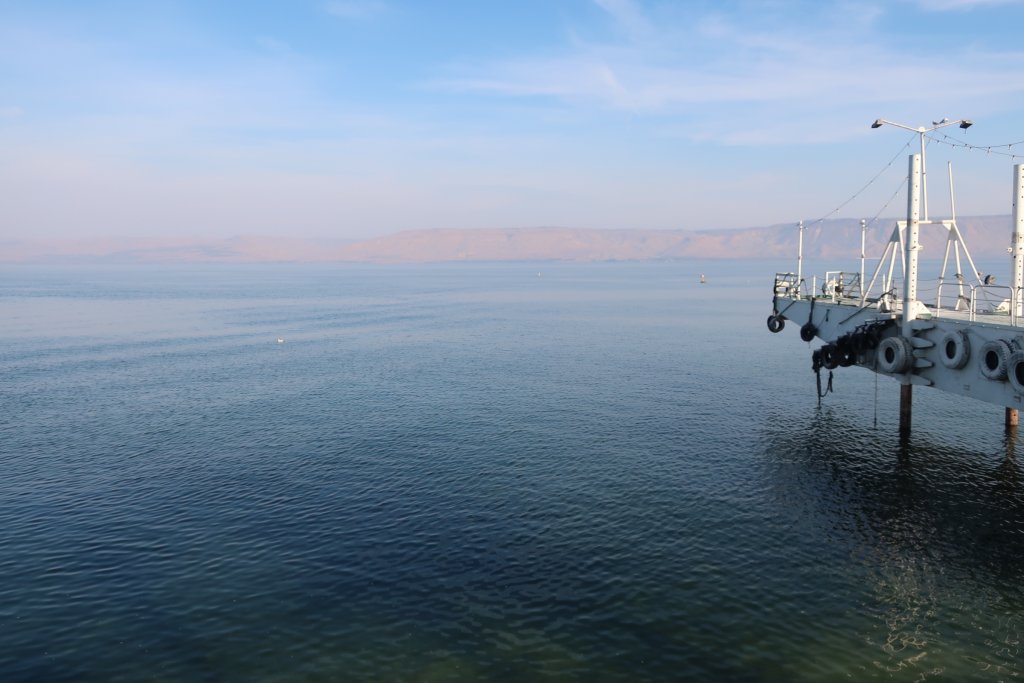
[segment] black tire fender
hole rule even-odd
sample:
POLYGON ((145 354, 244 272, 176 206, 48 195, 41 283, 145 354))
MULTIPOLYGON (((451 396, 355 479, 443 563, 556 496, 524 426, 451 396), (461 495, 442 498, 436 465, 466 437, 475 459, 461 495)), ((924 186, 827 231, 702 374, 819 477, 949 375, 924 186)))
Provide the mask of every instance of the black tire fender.
POLYGON ((940 360, 945 367, 952 369, 960 369, 964 367, 969 360, 970 354, 970 344, 966 332, 959 330, 955 330, 946 333, 939 342, 939 354, 940 360))
POLYGON ((1007 379, 1007 375, 1010 357, 1013 351, 1009 343, 1003 340, 993 340, 984 343, 980 349, 978 361, 981 374, 992 381, 1003 381, 1007 379))
POLYGON ((1007 377, 1009 382, 1017 393, 1024 394, 1024 351, 1017 350, 1009 358, 1007 364, 1007 377))
POLYGON ((839 366, 840 360, 840 353, 838 347, 834 344, 827 344, 821 348, 821 362, 823 367, 829 370, 833 370, 839 366))
POLYGON ((879 368, 886 373, 895 374, 902 374, 910 368, 913 362, 913 350, 909 341, 903 337, 895 336, 882 340, 878 346, 876 353, 876 361, 879 368))

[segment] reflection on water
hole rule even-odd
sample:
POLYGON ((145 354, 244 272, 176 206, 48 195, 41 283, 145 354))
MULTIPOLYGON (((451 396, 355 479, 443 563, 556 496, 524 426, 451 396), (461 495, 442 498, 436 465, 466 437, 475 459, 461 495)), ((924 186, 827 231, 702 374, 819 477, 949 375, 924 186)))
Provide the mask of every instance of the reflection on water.
POLYGON ((824 410, 802 428, 787 432, 773 431, 769 438, 768 469, 778 496, 793 502, 805 531, 840 549, 846 560, 837 570, 861 575, 866 590, 857 612, 855 635, 842 651, 830 654, 844 660, 859 661, 898 679, 982 677, 995 679, 1020 676, 1021 600, 1024 500, 1015 434, 1007 433, 1001 458, 941 446, 920 431, 903 441, 896 434, 863 428, 824 410))
POLYGON ((4 681, 219 680, 652 680, 1003 679, 1016 675, 1021 620, 1022 486, 1017 442, 998 440, 1002 416, 922 391, 916 398, 915 433, 902 445, 894 427, 896 386, 854 369, 836 375, 836 391, 817 408, 807 346, 764 330, 765 292, 747 264, 563 265, 490 265, 402 268, 331 268, 14 270, 0 274, 0 314, 16 317, 0 346, 4 406, 0 423, 0 666, 4 681))

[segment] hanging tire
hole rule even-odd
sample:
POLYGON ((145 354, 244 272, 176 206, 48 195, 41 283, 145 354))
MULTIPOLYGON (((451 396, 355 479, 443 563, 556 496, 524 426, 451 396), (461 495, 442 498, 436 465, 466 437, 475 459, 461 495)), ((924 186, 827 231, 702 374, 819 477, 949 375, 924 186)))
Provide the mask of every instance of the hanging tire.
POLYGON ((767 320, 767 324, 768 330, 772 333, 778 333, 782 331, 785 325, 785 319, 780 315, 770 315, 767 320))
POLYGON ((881 329, 877 326, 871 326, 865 333, 865 348, 868 350, 873 350, 877 348, 881 340, 881 329))
POLYGON ((823 367, 829 370, 834 370, 839 366, 840 358, 839 349, 833 344, 827 344, 821 348, 821 362, 823 367))
POLYGON ((1010 356, 1013 352, 1009 344, 1002 340, 995 340, 984 343, 979 351, 979 368, 983 376, 994 381, 1006 381, 1010 356))
POLYGON ((849 367, 855 364, 857 359, 857 352, 852 347, 849 346, 845 347, 840 347, 838 354, 838 363, 840 367, 849 367))
POLYGON ((907 371, 911 366, 913 361, 912 348, 908 340, 902 337, 888 337, 879 344, 876 353, 876 361, 879 368, 886 373, 895 374, 901 374, 907 371))
POLYGON ((953 369, 962 369, 967 363, 970 356, 970 344, 967 335, 964 331, 957 330, 948 332, 941 339, 939 345, 939 354, 940 360, 945 367, 953 369))
POLYGON ((1014 389, 1017 393, 1024 394, 1024 351, 1014 351, 1008 360, 1007 365, 1007 378, 1014 389))
POLYGON ((800 328, 800 335, 801 339, 806 342, 811 342, 817 334, 817 328, 812 323, 808 322, 800 328))

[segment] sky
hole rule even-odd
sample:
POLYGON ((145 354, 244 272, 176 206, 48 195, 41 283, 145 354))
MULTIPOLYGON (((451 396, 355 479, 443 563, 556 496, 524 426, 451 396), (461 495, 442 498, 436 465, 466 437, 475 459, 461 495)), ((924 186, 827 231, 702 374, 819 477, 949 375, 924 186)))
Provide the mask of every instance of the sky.
POLYGON ((907 210, 899 189, 918 136, 894 126, 869 127, 878 117, 915 128, 947 117, 975 122, 967 132, 953 126, 936 133, 927 148, 932 215, 949 213, 947 162, 953 162, 959 215, 1009 214, 1012 164, 1024 162, 1024 3, 1012 0, 766 1, 708 0, 430 0, 146 0, 0 0, 0 240, 128 235, 225 237, 251 235, 360 239, 411 229, 532 227, 686 229, 749 227, 817 218, 895 216, 907 210))

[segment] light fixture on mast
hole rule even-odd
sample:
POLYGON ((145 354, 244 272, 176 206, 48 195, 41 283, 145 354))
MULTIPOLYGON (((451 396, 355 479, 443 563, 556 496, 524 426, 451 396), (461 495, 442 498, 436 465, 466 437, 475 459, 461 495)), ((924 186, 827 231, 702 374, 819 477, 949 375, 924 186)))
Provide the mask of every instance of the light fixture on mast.
POLYGON ((913 127, 883 119, 877 119, 871 125, 872 130, 885 125, 889 125, 914 132, 919 135, 920 145, 922 184, 921 191, 922 195, 923 221, 929 221, 927 194, 927 175, 925 159, 925 138, 926 134, 935 130, 949 126, 956 125, 965 130, 973 125, 973 121, 965 119, 952 121, 944 117, 940 122, 932 121, 932 127, 913 127))

